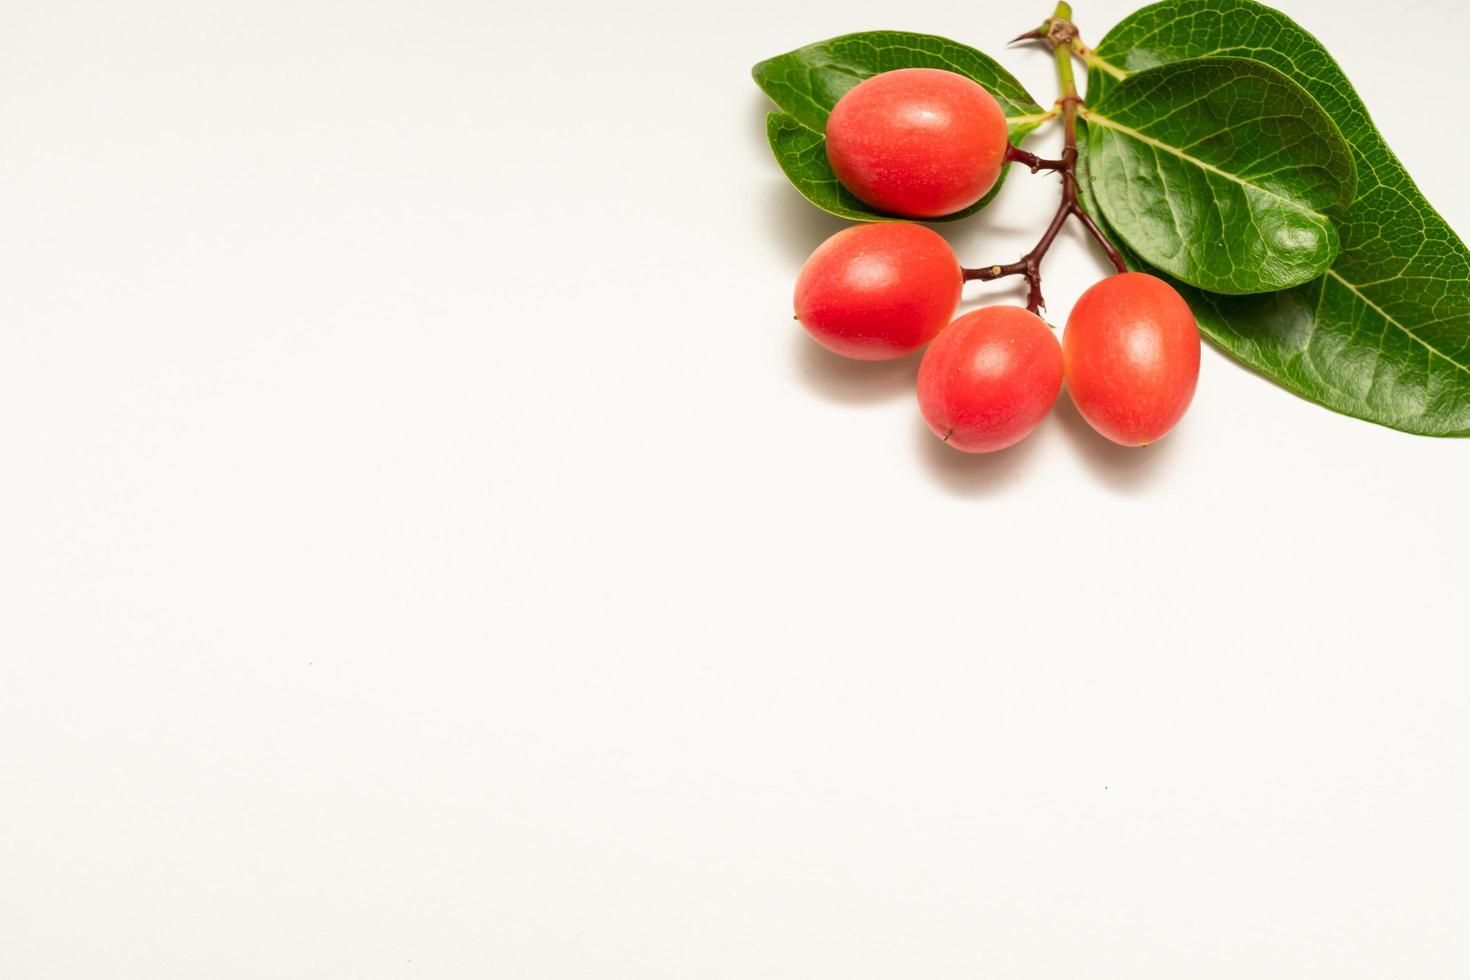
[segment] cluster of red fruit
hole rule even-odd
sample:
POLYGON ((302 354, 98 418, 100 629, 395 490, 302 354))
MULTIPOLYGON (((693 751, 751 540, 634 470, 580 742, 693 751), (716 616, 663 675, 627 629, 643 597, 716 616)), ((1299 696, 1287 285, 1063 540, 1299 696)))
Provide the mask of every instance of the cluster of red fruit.
MULTIPOLYGON (((945 239, 919 224, 884 222, 856 226, 837 233, 817 248, 800 272, 795 291, 796 317, 817 341, 835 353, 866 361, 906 356, 929 344, 918 373, 918 400, 927 425, 949 445, 966 452, 988 452, 1011 446, 1033 431, 1055 403, 1064 382, 1081 415, 1102 435, 1122 445, 1143 446, 1165 435, 1187 410, 1196 386, 1200 354, 1199 331, 1187 303, 1167 282, 1136 271, 1113 275, 1088 289, 1070 312, 1061 343, 1037 313, 1015 306, 986 306, 952 321, 966 274, 945 239)), ((951 214, 975 203, 993 187, 1010 155, 1004 112, 990 93, 965 76, 933 69, 905 69, 872 76, 849 91, 835 104, 826 128, 828 158, 841 183, 867 204, 898 217, 931 218, 951 214)))

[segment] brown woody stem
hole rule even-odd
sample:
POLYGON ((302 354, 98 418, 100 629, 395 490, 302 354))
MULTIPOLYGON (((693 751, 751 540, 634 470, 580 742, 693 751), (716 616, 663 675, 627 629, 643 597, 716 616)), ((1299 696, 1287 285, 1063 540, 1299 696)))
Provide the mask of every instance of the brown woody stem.
POLYGON ((1043 159, 1030 152, 1008 145, 1005 158, 1009 162, 1019 163, 1029 168, 1033 174, 1042 170, 1060 171, 1066 166, 1063 160, 1043 159))
POLYGON ((1037 244, 1017 262, 963 270, 965 281, 988 281, 1012 275, 1024 276, 1028 286, 1027 308, 1035 314, 1045 306, 1041 288, 1041 263, 1069 217, 1075 217, 1104 250, 1117 272, 1127 272, 1126 264, 1118 250, 1097 223, 1083 210, 1078 193, 1076 123, 1077 109, 1081 101, 1076 90, 1071 59, 1077 32, 1071 21, 1071 6, 1063 0, 1042 30, 1022 37, 1042 38, 1054 51, 1062 93, 1060 100, 1064 134, 1064 146, 1060 160, 1045 160, 1013 147, 1007 151, 1007 160, 1028 166, 1033 172, 1043 169, 1059 172, 1062 177, 1062 195, 1057 209, 1037 244))

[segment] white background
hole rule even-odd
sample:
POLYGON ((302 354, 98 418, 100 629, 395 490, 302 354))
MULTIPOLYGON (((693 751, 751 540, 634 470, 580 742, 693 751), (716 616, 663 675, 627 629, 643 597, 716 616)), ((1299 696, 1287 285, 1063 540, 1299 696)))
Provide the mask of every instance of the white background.
MULTIPOLYGON (((1043 104, 1056 96, 1048 55, 1002 45, 1049 14, 1045 5, 845 0, 824 3, 84 2, 30 0, 0 11, 0 970, 4 978, 629 978, 1463 978, 1470 970, 1470 642, 1466 642, 1468 445, 1398 434, 1303 403, 1207 349, 1195 406, 1173 436, 1141 452, 1095 438, 1066 403, 1021 447, 987 459, 959 456, 925 433, 911 397, 915 362, 854 366, 818 351, 790 320, 790 288, 804 256, 839 224, 787 187, 765 147, 754 61, 840 32, 888 26, 946 34, 1001 55, 1043 104)), ((1388 139, 1453 226, 1470 233, 1464 129, 1444 95, 1463 88, 1463 62, 1425 46, 1470 30, 1470 13, 1451 4, 1286 3, 1343 62, 1388 139)), ((947 232, 969 265, 1016 257, 1052 208, 1055 180, 1017 173, 994 208, 947 232)), ((1104 267, 1071 232, 1045 268, 1055 319, 1104 267)), ((1076 10, 1085 35, 1096 41, 1129 5, 1101 0, 1076 10)), ((966 296, 1016 300, 1019 291, 975 286, 966 296)))

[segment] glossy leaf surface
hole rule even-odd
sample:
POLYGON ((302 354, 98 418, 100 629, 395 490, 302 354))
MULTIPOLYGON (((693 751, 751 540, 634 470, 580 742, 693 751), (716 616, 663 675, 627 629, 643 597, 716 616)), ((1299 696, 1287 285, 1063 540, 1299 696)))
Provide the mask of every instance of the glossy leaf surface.
MULTIPOLYGON (((781 110, 767 116, 767 136, 778 163, 796 188, 813 204, 834 215, 855 220, 887 220, 892 218, 857 199, 840 184, 827 161, 824 132, 827 116, 839 98, 862 80, 882 72, 911 67, 938 68, 966 75, 990 91, 1005 112, 1013 145, 1048 118, 1015 78, 991 58, 969 47, 935 36, 892 31, 874 31, 836 37, 758 63, 752 71, 754 79, 781 110)), ((964 210, 937 220, 953 220, 973 214, 991 201, 1004 181, 1003 177, 981 201, 964 210)))
MULTIPOLYGON (((1378 131, 1344 73, 1314 37, 1283 14, 1250 0, 1168 0, 1136 12, 1113 29, 1098 45, 1099 61, 1089 71, 1088 96, 1103 105, 1128 74, 1186 59, 1223 56, 1252 58, 1271 65, 1300 84, 1334 121, 1354 153, 1358 180, 1353 200, 1337 217, 1340 252, 1326 273, 1300 286, 1263 296, 1225 296, 1192 289, 1186 293, 1206 334, 1228 352, 1295 393, 1341 412, 1406 431, 1439 436, 1470 436, 1470 251, 1424 197, 1378 131)), ((1089 160, 1093 190, 1105 178, 1089 160)))
POLYGON ((1160 270, 1207 290, 1234 294, 1270 292, 1305 283, 1324 273, 1338 253, 1338 235, 1331 215, 1351 201, 1354 187, 1353 157, 1336 126, 1305 90, 1272 67, 1243 58, 1205 58, 1175 62, 1134 74, 1107 89, 1083 111, 1091 130, 1095 195, 1110 224, 1137 254, 1160 270))

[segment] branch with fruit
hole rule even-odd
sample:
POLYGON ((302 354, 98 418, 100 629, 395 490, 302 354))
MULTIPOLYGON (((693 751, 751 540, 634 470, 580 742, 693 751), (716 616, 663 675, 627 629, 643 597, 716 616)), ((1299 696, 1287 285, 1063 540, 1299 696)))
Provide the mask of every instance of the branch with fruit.
POLYGON ((930 428, 952 447, 981 453, 1010 446, 1036 428, 1065 387, 1084 418, 1101 434, 1122 445, 1147 445, 1173 429, 1194 397, 1201 335, 1285 388, 1335 410, 1413 433, 1470 436, 1470 251, 1420 195, 1319 43, 1284 15, 1251 0, 1163 0, 1124 19, 1093 49, 1083 44, 1066 1, 1040 26, 1015 40, 1045 43, 1054 53, 1061 95, 1045 110, 997 62, 947 38, 891 32, 845 35, 759 63, 753 75, 780 108, 768 116, 768 138, 782 170, 802 194, 825 211, 862 222, 821 244, 799 274, 795 298, 797 318, 818 343, 843 356, 871 360, 907 356, 927 346, 918 374, 919 405, 930 428), (1012 165, 1060 176, 1060 199, 1033 248, 1017 260, 964 268, 940 234, 912 221, 945 222, 970 216, 993 200, 1012 165), (1070 311, 1060 343, 1043 320, 1042 262, 1065 224, 1075 218, 1105 252, 1116 273, 1090 287, 1070 311), (1027 307, 988 306, 954 319, 964 282, 1023 277, 1027 307), (1063 132, 1059 158, 1041 158, 1018 145, 1036 129, 1058 118, 1063 132), (1073 73, 1077 59, 1087 66, 1087 98, 1079 96, 1073 73))

